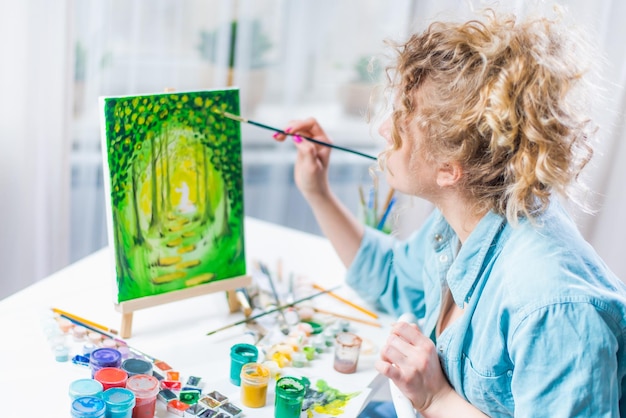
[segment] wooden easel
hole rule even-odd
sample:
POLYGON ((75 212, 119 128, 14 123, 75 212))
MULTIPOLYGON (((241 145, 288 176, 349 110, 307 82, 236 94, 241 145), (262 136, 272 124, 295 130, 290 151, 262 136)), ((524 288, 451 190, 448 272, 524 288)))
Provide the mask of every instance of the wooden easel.
POLYGON ((167 303, 207 294, 222 291, 226 291, 230 313, 235 312, 240 309, 240 304, 235 294, 235 289, 250 285, 252 278, 248 275, 220 280, 183 289, 146 297, 121 302, 115 305, 115 309, 122 314, 122 321, 119 335, 123 338, 130 338, 131 334, 133 315, 135 311, 167 303))

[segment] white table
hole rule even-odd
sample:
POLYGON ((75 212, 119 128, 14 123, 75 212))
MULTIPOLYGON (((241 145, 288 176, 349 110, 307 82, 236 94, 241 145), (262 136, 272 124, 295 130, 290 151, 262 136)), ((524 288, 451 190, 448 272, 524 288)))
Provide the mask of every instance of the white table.
MULTIPOLYGON (((6 401, 0 415, 8 418, 30 416, 69 417, 70 401, 67 390, 74 379, 89 377, 89 369, 67 362, 57 362, 43 331, 42 319, 50 314, 50 308, 55 307, 118 330, 122 316, 114 310, 113 293, 114 282, 108 247, 79 261, 0 302, 0 316, 4 331, 0 352, 4 377, 2 386, 6 401)), ((168 363, 184 377, 191 375, 202 377, 205 390, 219 390, 239 406, 239 388, 229 382, 229 349, 236 342, 250 342, 243 325, 209 336, 207 332, 243 318, 243 313, 229 313, 225 292, 220 292, 144 309, 134 312, 132 337, 126 340, 130 346, 168 363)), ((253 219, 247 218, 245 222, 246 248, 249 270, 252 260, 261 260, 271 265, 281 259, 284 271, 306 276, 320 285, 330 287, 343 281, 345 270, 328 241, 323 238, 253 219)), ((383 381, 373 367, 378 354, 362 355, 356 374, 344 375, 332 369, 332 352, 327 352, 304 368, 283 369, 283 374, 297 373, 313 378, 324 378, 330 384, 344 391, 363 391, 361 398, 353 403, 361 407, 371 392, 366 387, 379 385, 383 381)), ((392 318, 381 315, 382 329, 353 322, 353 330, 376 347, 386 339, 392 318)), ((327 295, 313 299, 326 309, 365 319, 372 319, 327 295)), ((246 417, 273 417, 273 389, 269 391, 267 407, 257 409, 243 408, 246 417)), ((364 304, 349 287, 343 286, 335 292, 358 303, 364 304)), ((158 401, 156 417, 175 417, 158 401)), ((357 411, 350 411, 343 416, 356 416, 357 411)))

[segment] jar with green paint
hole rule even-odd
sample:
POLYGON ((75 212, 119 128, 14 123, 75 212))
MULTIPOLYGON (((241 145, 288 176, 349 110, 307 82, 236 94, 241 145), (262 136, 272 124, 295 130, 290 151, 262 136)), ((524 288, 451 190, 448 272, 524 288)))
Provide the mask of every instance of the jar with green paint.
POLYGON ((289 376, 285 376, 276 381, 275 396, 275 418, 299 418, 301 415, 301 411, 306 389, 305 385, 300 379, 289 376))
POLYGON ((231 347, 230 356, 231 360, 230 373, 230 379, 231 383, 237 386, 241 386, 241 371, 244 364, 257 362, 258 356, 258 349, 256 346, 249 344, 242 343, 240 344, 236 344, 231 347))

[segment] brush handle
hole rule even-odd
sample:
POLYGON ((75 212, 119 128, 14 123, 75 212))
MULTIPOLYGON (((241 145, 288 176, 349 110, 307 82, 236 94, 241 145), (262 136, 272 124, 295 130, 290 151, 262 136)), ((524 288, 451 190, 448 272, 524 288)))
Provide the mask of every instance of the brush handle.
POLYGON ((306 297, 300 299, 291 303, 284 305, 278 307, 251 317, 247 318, 219 328, 209 332, 205 335, 211 335, 224 330, 231 328, 235 326, 253 321, 259 318, 264 316, 275 312, 280 311, 288 307, 291 307, 301 302, 312 299, 316 297, 330 292, 340 287, 341 286, 337 286, 331 289, 322 291, 306 297))
MULTIPOLYGON (((363 153, 359 151, 318 140, 307 136, 299 135, 302 138, 319 145, 339 150, 357 155, 373 160, 377 160, 377 157, 367 154, 363 153)), ((273 127, 251 120, 247 120, 248 123, 262 128, 270 130, 289 136, 293 136, 296 134, 286 132, 280 129, 273 127)))

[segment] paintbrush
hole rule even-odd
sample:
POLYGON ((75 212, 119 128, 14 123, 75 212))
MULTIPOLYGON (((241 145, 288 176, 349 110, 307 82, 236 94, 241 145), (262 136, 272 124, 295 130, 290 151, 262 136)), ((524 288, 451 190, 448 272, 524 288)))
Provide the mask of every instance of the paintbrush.
POLYGON ((364 157, 373 160, 377 160, 377 157, 358 151, 322 141, 309 137, 292 133, 286 132, 282 130, 262 123, 247 119, 237 115, 228 112, 224 112, 217 110, 213 110, 213 112, 233 120, 249 124, 289 136, 297 136, 319 145, 343 151, 364 157))
POLYGON ((209 332, 205 335, 211 335, 216 333, 233 327, 242 324, 252 321, 269 314, 284 310, 289 307, 292 307, 297 304, 314 298, 321 295, 328 293, 339 288, 341 286, 339 285, 327 290, 321 291, 312 295, 299 299, 291 303, 280 306, 270 310, 236 322, 230 324, 209 332))

